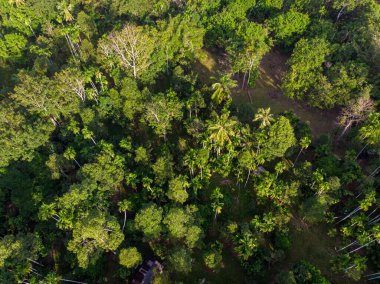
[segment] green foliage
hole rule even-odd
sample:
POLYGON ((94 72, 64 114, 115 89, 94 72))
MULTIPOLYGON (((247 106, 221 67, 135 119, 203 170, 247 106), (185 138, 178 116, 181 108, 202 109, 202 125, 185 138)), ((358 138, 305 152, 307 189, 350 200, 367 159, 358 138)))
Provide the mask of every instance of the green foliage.
MULTIPOLYGON (((326 79, 322 73, 322 64, 327 61, 326 57, 330 54, 330 45, 326 40, 318 38, 312 39, 302 39, 296 43, 295 47, 289 62, 290 70, 285 77, 285 80, 283 84, 284 90, 286 95, 292 98, 303 99, 309 99, 307 96, 313 86, 321 85, 326 79)), ((321 102, 327 106, 331 106, 334 104, 322 98, 321 102)), ((313 101, 309 102, 313 105, 317 104, 313 101)), ((319 94, 320 98, 324 94, 319 94)))
POLYGON ((145 110, 145 115, 144 119, 154 130, 156 134, 165 138, 170 131, 172 127, 172 121, 181 119, 183 114, 182 111, 183 105, 178 99, 178 98, 174 92, 171 92, 165 95, 161 94, 152 96, 151 101, 146 105, 145 110))
POLYGON ((73 237, 68 244, 68 250, 76 254, 79 266, 85 268, 90 264, 94 264, 99 258, 104 251, 115 251, 123 241, 124 237, 120 229, 120 227, 115 217, 107 215, 98 211, 91 211, 87 216, 79 220, 74 224, 73 231, 73 237))
POLYGON ((290 123, 288 119, 282 116, 280 116, 271 126, 267 128, 266 135, 266 142, 262 146, 261 152, 270 159, 277 157, 281 157, 285 155, 286 151, 291 147, 295 145, 296 141, 293 128, 290 123))
POLYGON ((173 270, 180 273, 187 274, 192 270, 192 264, 193 260, 187 250, 183 248, 179 248, 175 250, 169 255, 168 260, 172 269, 173 270))
POLYGON ((147 206, 139 211, 136 215, 135 220, 135 225, 136 229, 142 231, 147 238, 158 238, 162 230, 162 226, 161 222, 163 218, 163 210, 154 204, 147 204, 147 206))
POLYGON ((181 204, 185 202, 188 198, 188 194, 186 190, 190 185, 188 182, 186 177, 181 175, 169 181, 169 188, 167 194, 168 198, 172 200, 181 204))
POLYGON ((133 268, 142 263, 142 257, 141 255, 135 247, 131 247, 129 248, 120 250, 119 259, 120 264, 128 268, 133 268))
POLYGON ((20 234, 16 236, 12 235, 7 235, 2 238, 0 242, 0 280, 5 283, 16 282, 22 282, 28 275, 33 263, 33 260, 38 258, 43 253, 43 246, 40 237, 34 234, 29 233, 27 234, 20 234))
POLYGON ((212 244, 211 243, 210 249, 204 254, 203 259, 206 266, 211 269, 215 271, 216 270, 221 266, 223 257, 222 256, 222 251, 223 245, 219 242, 218 241, 212 244))
POLYGON ((305 261, 301 261, 301 262, 295 265, 293 269, 294 277, 296 281, 296 283, 313 283, 326 284, 330 283, 327 279, 323 277, 320 271, 312 265, 305 261))
POLYGON ((296 41, 305 31, 309 23, 309 15, 305 14, 292 10, 291 10, 286 13, 278 15, 277 17, 270 19, 269 24, 270 28, 275 34, 275 39, 280 42, 286 45, 289 45, 296 41))
POLYGON ((379 263, 376 251, 380 228, 376 214, 379 162, 379 115, 376 111, 379 97, 379 64, 380 6, 376 1, 266 0, 0 0, 0 283, 58 283, 64 281, 91 283, 117 283, 133 277, 133 268, 141 264, 145 256, 164 262, 164 271, 154 270, 154 283, 206 282, 311 283, 328 283, 317 267, 301 262, 278 278, 268 272, 290 260, 304 258, 302 251, 330 251, 337 245, 332 267, 321 262, 321 270, 338 278, 346 276, 358 281, 379 263), (298 235, 307 236, 304 225, 314 232, 327 231, 335 238, 322 243, 298 242, 298 235), (337 110, 343 131, 340 137, 330 130, 330 138, 311 141, 322 134, 327 118, 334 125, 337 110), (306 101, 310 106, 335 109, 328 112, 305 107, 303 102, 293 105, 282 97, 281 88, 288 97, 306 101), (294 109, 306 122, 286 110, 284 104, 294 109), (288 55, 288 69, 281 65, 288 55), (327 114, 323 122, 314 118, 327 114), (247 97, 252 104, 244 104, 247 97))

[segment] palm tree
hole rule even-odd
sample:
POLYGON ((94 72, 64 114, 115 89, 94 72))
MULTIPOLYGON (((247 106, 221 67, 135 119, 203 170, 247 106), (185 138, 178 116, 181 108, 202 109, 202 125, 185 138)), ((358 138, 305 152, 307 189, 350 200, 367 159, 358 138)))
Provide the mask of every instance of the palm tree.
POLYGON ((66 22, 70 22, 74 20, 74 18, 71 13, 71 12, 73 8, 71 4, 66 4, 68 3, 64 0, 65 1, 60 2, 57 7, 62 12, 63 12, 64 19, 66 22))
POLYGON ((9 0, 9 2, 8 0, 9 4, 13 5, 14 4, 17 6, 15 7, 19 7, 23 5, 24 3, 25 5, 25 0, 9 0))
POLYGON ((261 121, 260 128, 263 128, 270 125, 273 120, 274 122, 273 114, 270 113, 270 107, 266 108, 268 109, 260 108, 259 108, 257 113, 256 113, 254 118, 253 121, 261 121))
POLYGON ((216 148, 217 155, 219 155, 221 150, 226 144, 231 142, 231 138, 235 136, 236 132, 235 131, 235 126, 238 122, 235 120, 230 118, 228 112, 227 112, 225 113, 224 113, 220 116, 216 116, 216 120, 211 122, 208 127, 208 132, 210 133, 209 138, 216 148))
POLYGON ((224 196, 221 191, 219 187, 218 187, 214 189, 210 197, 213 202, 212 201, 211 206, 214 211, 214 221, 216 221, 217 215, 221 213, 224 204, 225 203, 221 202, 224 196))
POLYGON ((218 104, 222 103, 225 99, 229 99, 231 94, 231 93, 230 89, 235 87, 237 86, 237 82, 235 80, 231 79, 229 75, 224 75, 220 77, 219 82, 215 83, 212 86, 212 90, 213 88, 214 92, 211 97, 212 100, 218 104))
POLYGON ((299 143, 300 147, 301 147, 299 152, 297 156, 293 165, 294 166, 298 160, 299 157, 303 150, 308 148, 311 143, 311 141, 310 137, 306 136, 301 138, 299 143))
POLYGON ((124 213, 124 219, 122 228, 122 232, 123 232, 125 227, 127 215, 127 211, 131 209, 132 205, 132 202, 129 200, 126 199, 119 202, 118 205, 119 212, 124 213))

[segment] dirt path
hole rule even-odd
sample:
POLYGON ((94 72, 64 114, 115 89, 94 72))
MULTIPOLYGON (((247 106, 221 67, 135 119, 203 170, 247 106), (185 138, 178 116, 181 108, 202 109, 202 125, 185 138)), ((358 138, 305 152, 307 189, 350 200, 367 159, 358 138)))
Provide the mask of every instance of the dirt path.
MULTIPOLYGON (((304 103, 292 100, 284 96, 280 86, 282 78, 286 70, 286 66, 287 56, 281 53, 277 50, 271 50, 263 59, 260 66, 260 74, 257 80, 254 88, 241 88, 242 82, 242 78, 236 78, 240 86, 233 90, 233 95, 234 105, 241 108, 245 107, 249 104, 252 114, 259 108, 265 108, 270 107, 272 112, 276 114, 289 110, 293 110, 294 112, 301 120, 309 123, 314 137, 329 133, 333 134, 338 126, 337 119, 338 113, 338 109, 328 110, 322 110, 310 107, 304 103)), ((212 77, 217 77, 219 71, 226 70, 228 63, 227 57, 223 54, 217 51, 208 51, 204 50, 201 58, 195 67, 200 75, 200 79, 205 83, 209 83, 213 82, 212 77)))

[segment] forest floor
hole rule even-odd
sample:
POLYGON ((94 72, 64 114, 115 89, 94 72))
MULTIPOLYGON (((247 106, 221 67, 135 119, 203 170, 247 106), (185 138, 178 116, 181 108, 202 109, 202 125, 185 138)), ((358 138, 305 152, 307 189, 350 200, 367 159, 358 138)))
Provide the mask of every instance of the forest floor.
MULTIPOLYGON (((252 121, 253 116, 257 109, 270 107, 272 112, 276 114, 291 110, 303 121, 309 123, 314 139, 324 134, 336 135, 338 127, 338 109, 328 110, 322 110, 308 106, 303 102, 295 101, 285 96, 281 89, 281 80, 286 70, 287 56, 277 50, 273 50, 264 57, 260 66, 260 73, 253 88, 241 88, 243 78, 235 78, 238 82, 239 86, 232 90, 233 101, 232 106, 236 111, 241 121, 248 123, 252 121)), ((295 264, 301 260, 305 260, 315 265, 334 283, 350 283, 350 281, 340 275, 332 274, 330 261, 335 253, 335 247, 338 246, 338 241, 328 236, 326 226, 322 224, 307 225, 295 212, 290 224, 290 235, 293 243, 285 258, 274 266, 268 274, 270 278, 264 282, 269 283, 274 283, 274 277, 283 271, 288 271, 295 264)), ((208 271, 201 265, 197 265, 188 280, 205 279, 211 283, 248 283, 247 278, 231 248, 227 246, 223 256, 224 267, 219 271, 215 273, 208 271)), ((200 80, 206 84, 214 83, 222 71, 228 70, 229 64, 227 56, 217 50, 203 50, 199 60, 194 67, 200 76, 200 80)), ((244 196, 235 208, 239 208, 235 214, 244 213, 244 196)))

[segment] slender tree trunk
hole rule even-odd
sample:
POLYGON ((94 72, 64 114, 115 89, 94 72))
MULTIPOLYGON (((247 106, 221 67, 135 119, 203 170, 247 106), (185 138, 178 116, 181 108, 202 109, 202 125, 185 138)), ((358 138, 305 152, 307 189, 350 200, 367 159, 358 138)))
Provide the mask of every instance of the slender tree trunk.
POLYGON ((344 10, 345 9, 347 5, 344 5, 340 10, 337 16, 336 21, 337 22, 342 15, 344 10))
POLYGON ((251 170, 249 169, 246 181, 244 187, 245 188, 248 182, 250 176, 251 170))
POLYGON ((303 150, 303 148, 301 148, 294 162, 293 167, 295 166, 296 162, 297 162, 299 157, 303 150))
POLYGON ((357 154, 356 158, 357 160, 360 155, 369 144, 370 143, 366 143, 366 145, 362 148, 358 154, 357 154))
POLYGON ((377 172, 380 168, 380 166, 378 166, 370 175, 371 178, 373 176, 376 175, 377 172))
POLYGON ((349 123, 347 123, 342 132, 340 136, 339 135, 339 139, 343 137, 350 127, 352 126, 353 122, 354 121, 350 120, 349 123))
POLYGON ((81 166, 75 158, 73 158, 74 162, 78 165, 79 168, 81 168, 81 166))
POLYGON ((246 74, 248 73, 244 72, 244 74, 242 84, 242 89, 244 89, 246 77, 246 74))
POLYGON ((346 246, 336 251, 339 252, 349 247, 358 243, 358 241, 355 241, 346 246))
POLYGON ((367 246, 377 240, 375 239, 371 240, 370 242, 368 242, 365 244, 361 246, 360 247, 353 250, 347 253, 349 254, 358 250, 367 246))
POLYGON ((124 219, 123 223, 122 232, 123 232, 125 227, 127 214, 127 212, 125 209, 124 214, 124 219))
POLYGON ((335 224, 338 224, 345 220, 353 215, 357 212, 361 210, 361 209, 362 208, 358 207, 352 211, 348 214, 342 219, 335 224))
POLYGON ((61 278, 60 280, 64 282, 76 283, 81 284, 86 284, 88 283, 82 282, 71 280, 61 278))

